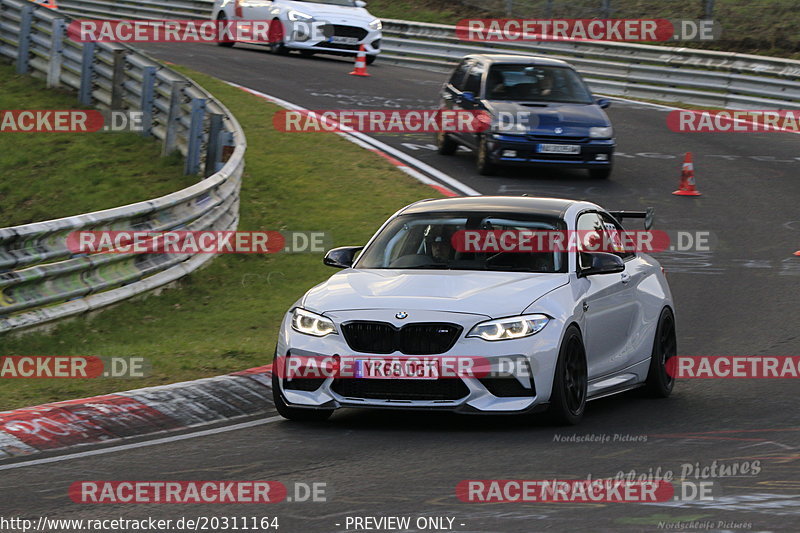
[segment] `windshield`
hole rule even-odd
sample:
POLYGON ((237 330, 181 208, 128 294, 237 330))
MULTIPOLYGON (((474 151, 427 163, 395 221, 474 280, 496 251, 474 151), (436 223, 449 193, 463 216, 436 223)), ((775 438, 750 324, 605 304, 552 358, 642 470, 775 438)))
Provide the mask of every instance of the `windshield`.
POLYGON ((306 0, 293 0, 299 2, 312 3, 332 5, 354 7, 355 5, 354 0, 318 0, 314 1, 306 0))
POLYGON ((555 102, 589 104, 593 103, 592 95, 578 74, 573 70, 565 67, 535 66, 520 64, 500 64, 491 66, 488 73, 485 93, 488 100, 555 102))
POLYGON ((464 230, 564 230, 563 222, 555 218, 537 218, 522 214, 493 214, 469 212, 465 213, 431 213, 411 215, 402 215, 391 221, 380 233, 375 240, 362 254, 354 267, 368 269, 403 269, 480 270, 551 273, 566 271, 567 258, 565 252, 469 252, 457 245, 459 239, 453 237, 464 230))

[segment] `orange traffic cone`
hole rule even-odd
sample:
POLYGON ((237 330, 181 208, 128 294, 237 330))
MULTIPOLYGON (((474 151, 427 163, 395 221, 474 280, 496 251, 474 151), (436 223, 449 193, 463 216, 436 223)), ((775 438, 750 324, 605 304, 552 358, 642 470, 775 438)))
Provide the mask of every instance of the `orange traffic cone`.
POLYGON ((682 167, 681 180, 678 190, 673 192, 672 195, 689 196, 700 196, 701 194, 696 188, 691 151, 685 154, 685 160, 682 167))
POLYGON ((359 49, 358 55, 357 55, 355 63, 355 67, 353 71, 349 73, 350 75, 363 76, 371 76, 367 73, 366 66, 366 50, 364 45, 362 44, 359 49))

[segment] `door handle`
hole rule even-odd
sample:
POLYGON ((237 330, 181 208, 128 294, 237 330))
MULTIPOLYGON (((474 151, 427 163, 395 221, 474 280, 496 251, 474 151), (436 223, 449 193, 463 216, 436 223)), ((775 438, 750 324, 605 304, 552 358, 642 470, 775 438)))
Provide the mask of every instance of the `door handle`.
POLYGON ((625 273, 622 273, 621 275, 621 279, 622 283, 626 283, 625 284, 629 282, 631 278, 629 274, 625 273))

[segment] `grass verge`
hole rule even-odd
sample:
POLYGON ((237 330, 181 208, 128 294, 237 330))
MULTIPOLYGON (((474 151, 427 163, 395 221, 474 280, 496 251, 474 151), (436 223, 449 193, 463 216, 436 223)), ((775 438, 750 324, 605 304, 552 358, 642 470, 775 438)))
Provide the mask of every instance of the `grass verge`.
MULTIPOLYGON (((52 333, 0 338, 0 355, 59 355, 138 356, 147 358, 153 368, 149 378, 76 380, 68 379, 0 379, 0 410, 215 375, 264 364, 271 360, 281 316, 304 291, 334 272, 322 264, 320 254, 276 254, 272 255, 227 255, 216 258, 208 267, 183 279, 179 289, 121 304, 90 319, 80 318, 59 325, 52 333)), ((324 133, 283 134, 272 129, 272 115, 279 108, 216 79, 185 69, 181 69, 223 101, 243 125, 248 141, 247 164, 241 195, 241 230, 313 230, 330 232, 335 245, 364 243, 380 223, 399 207, 425 197, 437 196, 433 190, 412 180, 383 159, 335 135, 324 133)), ((45 168, 49 172, 72 157, 62 155, 45 168)), ((112 175, 114 167, 108 166, 105 173, 112 175)))
MULTIPOLYGON (((49 133, 1 132, 0 137, 0 152, 3 164, 3 176, 0 182, 0 227, 30 223, 99 210, 149 199, 170 193, 190 185, 196 181, 196 177, 182 175, 183 167, 179 157, 159 158, 160 144, 133 133, 49 133)), ((74 94, 63 90, 49 90, 42 81, 16 73, 12 66, 0 63, 0 109, 81 109, 74 94)))

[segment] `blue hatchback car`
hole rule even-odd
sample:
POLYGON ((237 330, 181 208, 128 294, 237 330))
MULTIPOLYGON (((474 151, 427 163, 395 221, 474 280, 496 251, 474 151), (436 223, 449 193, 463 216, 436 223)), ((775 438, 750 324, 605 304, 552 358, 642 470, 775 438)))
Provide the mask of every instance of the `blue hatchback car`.
POLYGON ((438 132, 437 137, 438 152, 444 155, 452 155, 461 144, 477 152, 477 168, 482 175, 494 174, 498 165, 522 165, 588 169, 592 177, 603 179, 611 175, 615 145, 612 124, 603 109, 611 105, 609 100, 594 97, 578 72, 569 64, 563 61, 533 56, 475 54, 463 58, 442 90, 441 105, 442 109, 485 111, 491 120, 491 127, 481 132, 438 132))

